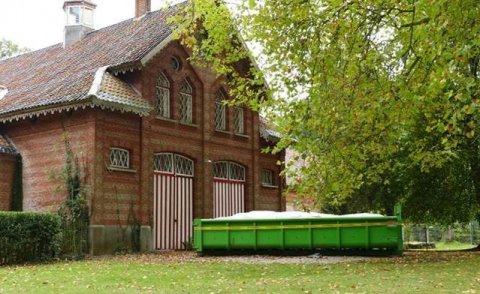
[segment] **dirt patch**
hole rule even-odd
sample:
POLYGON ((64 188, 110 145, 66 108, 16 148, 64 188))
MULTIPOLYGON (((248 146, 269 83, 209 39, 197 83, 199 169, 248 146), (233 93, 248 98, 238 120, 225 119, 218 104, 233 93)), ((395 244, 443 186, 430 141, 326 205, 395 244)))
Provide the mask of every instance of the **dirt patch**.
POLYGON ((158 252, 146 254, 137 254, 110 256, 91 257, 92 260, 113 260, 129 262, 156 263, 173 263, 196 262, 231 262, 249 264, 324 264, 349 263, 371 259, 371 257, 347 256, 325 256, 318 254, 299 256, 284 256, 256 255, 212 256, 198 256, 195 252, 187 251, 158 251, 158 252))
POLYGON ((211 257, 199 257, 204 261, 213 261, 232 262, 250 264, 324 264, 347 263, 362 261, 369 259, 369 257, 345 256, 324 256, 316 254, 305 256, 270 256, 264 255, 242 256, 233 256, 211 257))

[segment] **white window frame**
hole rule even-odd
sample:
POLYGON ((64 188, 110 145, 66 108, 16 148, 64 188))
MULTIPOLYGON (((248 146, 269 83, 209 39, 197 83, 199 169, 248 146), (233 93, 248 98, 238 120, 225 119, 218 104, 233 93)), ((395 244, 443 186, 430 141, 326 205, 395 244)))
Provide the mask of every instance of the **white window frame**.
POLYGON ((244 108, 239 106, 235 106, 234 109, 234 133, 237 134, 243 134, 245 133, 244 116, 244 108))
POLYGON ((219 90, 216 95, 215 100, 215 116, 214 114, 215 122, 215 130, 220 131, 225 131, 227 130, 226 123, 227 119, 226 118, 227 114, 226 110, 226 106, 224 103, 225 99, 226 100, 224 95, 221 90, 219 90))
POLYGON ((171 101, 170 89, 171 85, 167 77, 161 72, 158 78, 157 77, 156 94, 155 101, 156 105, 155 105, 157 113, 159 117, 164 118, 171 119, 171 113, 170 108, 171 110, 170 99, 171 101))
POLYGON ((126 149, 114 147, 113 146, 110 150, 109 156, 110 160, 110 166, 111 168, 124 169, 130 169, 130 151, 126 149), (123 155, 126 157, 122 158, 122 156, 123 155))
POLYGON ((175 175, 178 175, 186 177, 194 177, 195 169, 193 160, 187 157, 178 154, 170 153, 155 153, 154 156, 154 171, 159 173, 175 175), (164 164, 167 160, 169 164, 164 164))
POLYGON ((228 161, 218 161, 214 163, 214 168, 213 173, 214 179, 222 179, 231 181, 244 182, 246 181, 246 168, 242 165, 234 162, 228 161), (221 169, 219 168, 221 165, 221 169))
POLYGON ((94 9, 87 7, 83 5, 71 5, 73 6, 68 6, 66 9, 65 18, 65 22, 67 26, 80 25, 82 24, 93 28, 94 26, 94 9), (71 14, 71 11, 76 8, 79 10, 78 19, 74 19, 72 18, 76 16, 73 14, 71 14), (89 15, 85 12, 89 11, 91 14, 89 15))
POLYGON ((179 95, 179 102, 180 122, 181 122, 189 124, 193 124, 193 91, 191 86, 188 82, 187 80, 184 80, 181 85, 179 95))

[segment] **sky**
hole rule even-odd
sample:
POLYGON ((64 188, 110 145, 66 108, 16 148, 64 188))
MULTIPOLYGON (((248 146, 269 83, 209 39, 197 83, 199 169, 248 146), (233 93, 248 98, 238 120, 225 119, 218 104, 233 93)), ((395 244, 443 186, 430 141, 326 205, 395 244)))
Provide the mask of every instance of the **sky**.
MULTIPOLYGON (((32 50, 40 49, 63 41, 65 18, 63 8, 64 0, 0 0, 0 39, 7 39, 22 47, 26 47, 32 50)), ((135 11, 135 0, 93 0, 97 5, 95 13, 95 28, 97 29, 120 22, 126 19, 134 17, 135 11)), ((156 10, 161 7, 164 0, 152 0, 152 10, 156 10)))

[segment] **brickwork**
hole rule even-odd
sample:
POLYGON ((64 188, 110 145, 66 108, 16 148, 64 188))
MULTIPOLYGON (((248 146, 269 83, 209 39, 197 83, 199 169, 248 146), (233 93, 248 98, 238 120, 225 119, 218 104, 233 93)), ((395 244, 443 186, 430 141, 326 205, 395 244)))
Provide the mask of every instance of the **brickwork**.
MULTIPOLYGON (((270 154, 261 154, 259 166, 260 170, 269 170, 273 172, 273 187, 268 186, 261 184, 260 193, 259 194, 256 200, 258 204, 257 205, 257 210, 268 210, 281 211, 285 210, 285 199, 283 195, 278 191, 283 189, 284 184, 283 182, 283 178, 279 175, 283 166, 278 165, 277 162, 279 160, 279 156, 270 154)), ((261 182, 261 172, 259 178, 260 184, 261 182)))
POLYGON ((93 148, 95 128, 94 119, 91 111, 78 111, 70 113, 51 115, 32 120, 26 120, 5 125, 4 130, 14 143, 18 152, 22 155, 23 171, 23 208, 27 211, 56 211, 65 198, 65 193, 62 189, 62 181, 57 177, 65 165, 64 133, 68 134, 74 153, 78 155, 80 167, 87 184, 87 192, 91 193, 91 174, 93 158, 93 148))
POLYGON ((204 68, 192 67, 186 60, 188 56, 181 46, 174 42, 163 50, 149 62, 144 70, 126 74, 121 77, 136 87, 153 107, 155 105, 156 85, 159 74, 164 73, 171 85, 171 117, 167 119, 158 117, 155 111, 149 117, 140 118, 133 115, 116 113, 107 111, 97 111, 95 190, 93 223, 110 225, 119 224, 126 224, 135 217, 143 225, 151 225, 153 217, 153 159, 156 153, 169 152, 183 155, 193 160, 195 164, 194 193, 194 217, 211 217, 213 213, 213 165, 215 161, 227 160, 242 164, 246 169, 246 210, 259 209, 280 210, 284 208, 280 188, 261 188, 260 177, 262 166, 268 166, 278 173, 279 168, 276 164, 278 156, 260 156, 260 144, 258 136, 258 114, 245 110, 245 134, 240 136, 233 134, 233 109, 227 110, 229 124, 226 132, 214 131, 214 103, 215 95, 222 86, 222 80, 217 78, 212 72, 204 68), (186 79, 193 89, 193 124, 184 124, 179 121, 179 84, 186 79), (107 165, 110 147, 119 147, 131 151, 131 170, 127 171, 109 170, 107 165), (180 69, 176 70, 171 67, 170 57, 175 57, 180 63, 180 69))
POLYGON ((143 15, 151 10, 151 0, 136 0, 135 7, 135 16, 138 17, 142 16, 143 15))
POLYGON ((0 154, 0 173, 1 177, 0 184, 0 211, 6 211, 10 210, 11 202, 12 188, 14 178, 15 168, 15 162, 16 160, 14 155, 6 154, 0 154))

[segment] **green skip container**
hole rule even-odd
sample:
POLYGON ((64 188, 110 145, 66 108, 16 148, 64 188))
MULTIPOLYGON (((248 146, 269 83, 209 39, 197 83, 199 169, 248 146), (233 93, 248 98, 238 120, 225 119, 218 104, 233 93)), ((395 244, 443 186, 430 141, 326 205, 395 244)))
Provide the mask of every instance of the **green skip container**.
POLYGON ((402 254, 403 248, 401 209, 398 205, 395 209, 395 216, 348 216, 333 216, 316 218, 274 219, 251 219, 245 220, 233 219, 229 220, 221 219, 194 219, 194 248, 200 255, 211 251, 219 251, 232 252, 242 250, 262 251, 273 250, 320 250, 324 249, 368 251, 391 254, 402 254))

